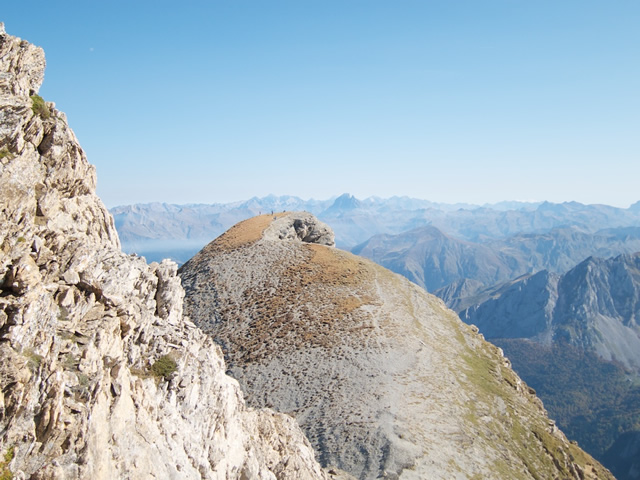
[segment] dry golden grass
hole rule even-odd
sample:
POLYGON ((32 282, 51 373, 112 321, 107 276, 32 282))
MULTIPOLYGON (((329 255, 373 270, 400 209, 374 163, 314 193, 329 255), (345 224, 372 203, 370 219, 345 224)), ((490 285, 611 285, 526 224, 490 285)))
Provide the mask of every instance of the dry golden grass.
POLYGON ((243 221, 235 225, 222 235, 215 240, 213 244, 216 248, 227 251, 232 250, 257 241, 261 238, 264 231, 273 221, 273 216, 268 214, 264 214, 243 221))
MULTIPOLYGON (((228 352, 230 364, 237 361, 248 362, 257 361, 274 353, 303 347, 331 349, 348 341, 355 341, 357 334, 366 335, 371 327, 369 312, 361 307, 379 304, 380 300, 376 298, 374 280, 376 276, 373 265, 350 253, 322 245, 294 242, 285 249, 274 248, 272 253, 267 244, 261 246, 265 251, 264 258, 271 262, 276 251, 283 257, 273 265, 277 268, 278 281, 272 283, 261 276, 256 276, 256 281, 246 288, 241 297, 226 303, 224 289, 219 287, 218 312, 225 319, 224 326, 219 326, 216 335, 233 346, 228 352)), ((273 215, 262 215, 239 223, 210 245, 222 255, 240 248, 245 248, 262 238, 265 229, 272 223, 273 215)))
POLYGON ((313 281, 326 284, 349 285, 355 285, 360 283, 366 276, 367 270, 363 262, 355 256, 337 249, 315 244, 309 244, 305 246, 312 254, 310 263, 320 268, 314 269, 314 276, 313 281))
POLYGON ((377 303, 373 291, 372 280, 374 276, 371 266, 357 257, 334 248, 312 244, 304 244, 300 247, 302 256, 289 257, 275 292, 269 291, 259 284, 255 285, 242 300, 242 305, 221 305, 220 312, 226 319, 229 331, 217 333, 227 338, 234 347, 231 361, 255 362, 276 352, 308 346, 329 349, 342 344, 346 338, 355 338, 354 333, 366 334, 371 327, 368 314, 359 310, 362 306, 377 303))

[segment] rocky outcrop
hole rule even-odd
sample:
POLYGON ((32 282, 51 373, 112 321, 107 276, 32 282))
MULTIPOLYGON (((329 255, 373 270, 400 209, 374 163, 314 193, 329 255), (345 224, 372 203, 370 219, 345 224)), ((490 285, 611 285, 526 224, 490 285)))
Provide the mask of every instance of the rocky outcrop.
POLYGON ((63 114, 36 96, 43 76, 45 62, 42 50, 6 33, 0 23, 0 437, 0 474, 35 479, 260 478, 325 478, 306 439, 292 418, 266 410, 257 411, 246 408, 237 382, 226 375, 220 349, 182 314, 183 291, 173 262, 148 265, 144 259, 122 253, 111 216, 95 193, 96 177, 63 114))
POLYGON ((222 344, 231 374, 238 379, 251 406, 270 407, 297 417, 325 467, 336 466, 361 479, 378 478, 519 478, 613 478, 606 469, 566 439, 549 418, 537 397, 516 375, 498 348, 486 342, 475 327, 465 325, 438 299, 402 277, 350 253, 315 243, 301 242, 297 235, 273 235, 281 221, 291 225, 297 214, 278 214, 276 220, 266 214, 241 222, 206 247, 179 270, 186 291, 185 309, 193 320, 222 344))
POLYGON ((335 246, 335 236, 332 230, 327 225, 320 221, 311 214, 303 212, 297 212, 284 215, 274 216, 274 221, 263 231, 263 236, 268 239, 288 240, 295 239, 308 243, 315 243, 328 246, 335 246))

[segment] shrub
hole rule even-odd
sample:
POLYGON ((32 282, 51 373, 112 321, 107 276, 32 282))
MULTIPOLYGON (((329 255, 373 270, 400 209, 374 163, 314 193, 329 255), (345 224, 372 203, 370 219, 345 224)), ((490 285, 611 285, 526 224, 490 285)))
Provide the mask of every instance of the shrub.
POLYGON ((172 373, 176 371, 177 367, 176 361, 169 355, 163 355, 151 366, 151 370, 154 376, 159 378, 161 377, 168 381, 172 373))
POLYGON ((32 101, 32 110, 34 114, 38 115, 42 118, 45 119, 50 117, 50 111, 43 98, 36 94, 35 94, 30 97, 32 101))

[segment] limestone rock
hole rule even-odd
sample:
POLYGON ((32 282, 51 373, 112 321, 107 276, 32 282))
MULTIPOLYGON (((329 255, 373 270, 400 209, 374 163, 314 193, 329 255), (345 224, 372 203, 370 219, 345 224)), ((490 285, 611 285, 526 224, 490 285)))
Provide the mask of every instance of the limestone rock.
POLYGON ((264 232, 264 237, 270 239, 278 239, 282 240, 297 239, 307 243, 315 243, 330 246, 335 246, 335 235, 329 226, 319 220, 311 214, 303 212, 291 212, 274 216, 274 220, 264 232))
MULTIPOLYGON (((465 325, 443 302, 404 278, 352 254, 323 245, 300 242, 298 236, 272 234, 280 231, 281 214, 275 218, 263 215, 240 223, 212 242, 179 270, 186 291, 185 309, 193 320, 222 344, 231 373, 240 383, 250 405, 270 408, 296 416, 325 467, 337 466, 359 479, 382 478, 502 478, 613 478, 605 468, 569 441, 548 418, 541 402, 513 371, 499 349, 485 341, 476 328, 465 325)), ((286 225, 296 215, 283 214, 286 225)))
POLYGON ((293 419, 269 410, 248 410, 236 381, 228 377, 219 347, 182 314, 183 291, 172 261, 148 266, 144 259, 122 253, 113 220, 95 192, 95 173, 62 114, 49 102, 47 116, 33 111, 31 95, 37 92, 44 75, 44 55, 42 50, 5 33, 0 26, 0 450, 1 459, 11 449, 14 455, 8 466, 15 478, 46 479, 145 479, 152 478, 175 479, 312 479, 325 478, 311 447, 293 419))

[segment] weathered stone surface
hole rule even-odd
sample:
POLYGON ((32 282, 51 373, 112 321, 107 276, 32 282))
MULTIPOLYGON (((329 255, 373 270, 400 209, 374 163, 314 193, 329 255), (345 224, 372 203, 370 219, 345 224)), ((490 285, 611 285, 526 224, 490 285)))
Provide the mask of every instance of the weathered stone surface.
POLYGON ((612 478, 608 471, 567 439, 548 418, 540 400, 515 374, 499 349, 483 340, 477 329, 464 324, 443 302, 404 278, 352 254, 322 245, 300 242, 297 236, 271 234, 281 230, 277 222, 290 223, 298 214, 263 215, 240 223, 210 244, 179 270, 186 291, 185 308, 191 318, 223 345, 229 368, 239 381, 250 405, 270 408, 296 416, 325 466, 335 465, 359 478, 418 478, 441 479, 612 478))
POLYGON ((335 235, 329 226, 319 220, 310 213, 299 212, 287 213, 274 216, 274 220, 263 233, 264 237, 268 239, 297 239, 303 242, 320 244, 330 246, 335 246, 335 235))
POLYGON ((149 266, 144 259, 122 253, 111 216, 95 193, 95 169, 89 164, 63 114, 50 103, 48 117, 33 113, 31 95, 37 92, 43 77, 44 57, 42 50, 7 34, 0 28, 0 456, 13 448, 13 457, 8 466, 15 478, 48 479, 182 479, 197 478, 288 479, 325 478, 304 435, 291 418, 266 410, 256 411, 246 408, 237 382, 226 375, 220 348, 182 315, 183 291, 173 263, 167 261, 149 266), (160 360, 165 361, 165 370, 152 367, 160 360))

